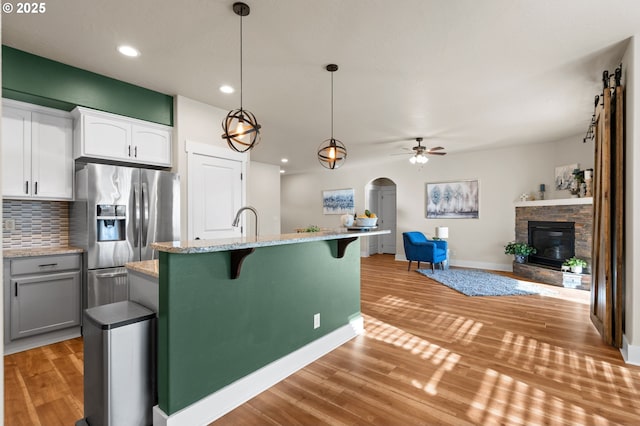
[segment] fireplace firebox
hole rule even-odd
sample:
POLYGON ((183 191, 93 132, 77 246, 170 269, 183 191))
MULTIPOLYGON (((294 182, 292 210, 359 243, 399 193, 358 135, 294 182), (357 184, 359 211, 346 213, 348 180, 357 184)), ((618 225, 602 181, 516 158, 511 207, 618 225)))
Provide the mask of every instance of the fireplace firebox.
POLYGON ((528 221, 528 243, 536 249, 536 253, 529 255, 529 263, 542 265, 560 269, 564 260, 575 256, 575 222, 528 221))

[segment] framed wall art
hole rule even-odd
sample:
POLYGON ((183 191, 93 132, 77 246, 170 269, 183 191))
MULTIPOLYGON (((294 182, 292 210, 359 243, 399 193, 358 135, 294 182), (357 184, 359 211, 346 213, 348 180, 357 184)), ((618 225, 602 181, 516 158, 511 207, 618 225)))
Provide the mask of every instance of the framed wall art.
POLYGON ((443 218, 452 219, 477 219, 479 216, 479 197, 478 180, 465 180, 461 181, 430 183, 426 183, 426 205, 425 207, 427 219, 443 218))
POLYGON ((354 189, 323 190, 322 192, 323 210, 323 214, 339 214, 354 213, 354 189))
POLYGON ((568 190, 572 188, 573 183, 575 179, 573 174, 574 170, 579 169, 579 164, 573 164, 555 167, 555 190, 568 190))

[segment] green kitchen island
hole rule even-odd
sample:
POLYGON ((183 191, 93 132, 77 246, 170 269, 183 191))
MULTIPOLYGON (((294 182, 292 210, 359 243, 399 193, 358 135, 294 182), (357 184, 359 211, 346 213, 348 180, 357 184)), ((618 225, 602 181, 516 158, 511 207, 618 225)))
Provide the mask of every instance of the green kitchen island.
POLYGON ((157 363, 158 403, 153 412, 154 425, 207 424, 318 358, 351 339, 362 331, 363 323, 360 311, 360 248, 358 237, 387 234, 390 230, 365 232, 344 231, 288 234, 268 236, 158 243, 152 244, 159 252, 159 287, 157 363))

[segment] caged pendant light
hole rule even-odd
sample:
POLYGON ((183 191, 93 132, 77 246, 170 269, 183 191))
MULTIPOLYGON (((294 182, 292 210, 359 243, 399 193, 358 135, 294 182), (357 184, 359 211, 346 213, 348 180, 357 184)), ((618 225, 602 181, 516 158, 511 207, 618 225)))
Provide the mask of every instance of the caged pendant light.
POLYGON ((240 108, 230 111, 225 118, 222 124, 223 130, 222 138, 226 140, 230 148, 238 152, 243 153, 252 149, 260 140, 260 127, 254 114, 247 110, 243 109, 242 96, 243 92, 242 87, 243 80, 242 75, 242 56, 243 51, 242 36, 242 18, 249 15, 250 9, 247 4, 240 2, 233 3, 233 10, 240 18, 240 108))
POLYGON ((330 169, 335 169, 341 166, 345 162, 347 155, 347 150, 343 143, 333 137, 333 73, 338 70, 338 66, 335 64, 330 64, 325 67, 327 71, 331 72, 331 138, 322 142, 318 150, 317 156, 320 163, 323 167, 330 169))

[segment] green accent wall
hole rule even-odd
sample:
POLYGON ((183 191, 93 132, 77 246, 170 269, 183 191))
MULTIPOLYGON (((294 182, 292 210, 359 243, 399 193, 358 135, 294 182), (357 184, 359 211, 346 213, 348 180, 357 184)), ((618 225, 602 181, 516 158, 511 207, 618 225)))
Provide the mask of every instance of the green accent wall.
POLYGON ((76 106, 81 106, 166 125, 173 126, 173 97, 108 77, 2 45, 2 97, 69 111, 76 106))
POLYGON ((158 350, 158 386, 159 406, 166 414, 170 415, 262 367, 347 324, 360 315, 360 245, 357 241, 348 245, 343 258, 337 259, 337 239, 258 248, 244 260, 239 278, 230 280, 230 252, 187 254, 160 253, 160 275, 158 350), (313 316, 316 312, 321 314, 321 327, 313 330, 313 316))

